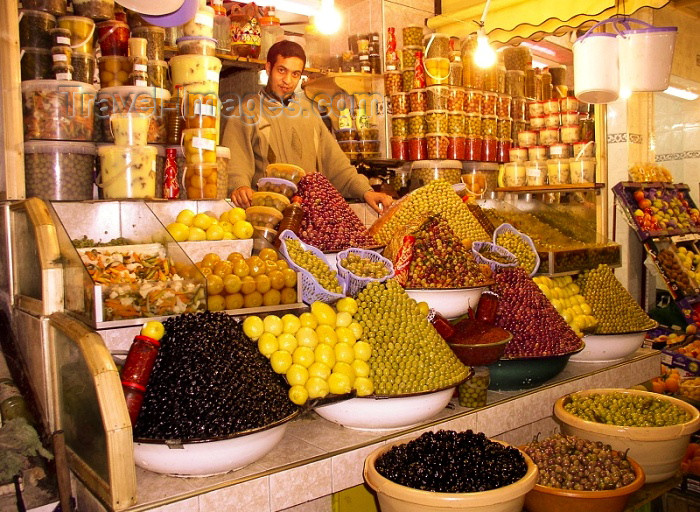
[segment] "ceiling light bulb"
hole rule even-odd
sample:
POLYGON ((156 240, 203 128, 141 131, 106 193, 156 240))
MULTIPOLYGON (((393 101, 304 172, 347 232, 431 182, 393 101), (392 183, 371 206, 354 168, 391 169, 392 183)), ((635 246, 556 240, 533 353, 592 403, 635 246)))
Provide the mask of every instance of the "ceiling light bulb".
POLYGON ((314 20, 314 24, 320 33, 327 35, 335 34, 339 30, 342 20, 341 16, 334 4, 333 0, 323 0, 320 9, 316 15, 314 20))
POLYGON ((477 66, 481 68, 489 68, 495 65, 497 58, 496 53, 490 45, 487 37, 482 28, 477 35, 477 46, 474 53, 474 61, 477 66))

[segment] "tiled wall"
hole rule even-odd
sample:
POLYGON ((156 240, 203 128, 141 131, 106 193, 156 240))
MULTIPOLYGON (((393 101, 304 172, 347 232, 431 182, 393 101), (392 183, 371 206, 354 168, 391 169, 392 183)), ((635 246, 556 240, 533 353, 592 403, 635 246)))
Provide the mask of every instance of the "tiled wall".
POLYGON ((691 193, 694 199, 698 200, 698 184, 700 180, 700 138, 700 99, 692 101, 682 100, 663 94, 656 94, 654 99, 655 131, 654 141, 656 162, 664 166, 670 170, 675 182, 683 182, 691 185, 691 193))

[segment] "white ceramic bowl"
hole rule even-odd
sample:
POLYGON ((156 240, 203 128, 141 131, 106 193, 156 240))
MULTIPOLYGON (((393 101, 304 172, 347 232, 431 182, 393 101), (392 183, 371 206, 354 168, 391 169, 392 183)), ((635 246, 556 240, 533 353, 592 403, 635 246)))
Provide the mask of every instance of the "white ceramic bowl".
POLYGON ((627 389, 614 389, 593 389, 577 392, 585 395, 594 393, 603 394, 617 392, 633 395, 647 396, 670 402, 691 413, 691 420, 677 425, 653 427, 631 427, 604 424, 585 420, 570 413, 564 409, 564 403, 569 399, 570 394, 560 398, 555 402, 554 411, 555 417, 562 423, 562 433, 572 435, 593 441, 599 441, 611 445, 613 449, 623 452, 629 449, 629 455, 643 468, 647 483, 659 482, 668 479, 679 470, 680 464, 690 440, 690 436, 700 427, 700 414, 695 407, 681 400, 646 391, 627 389))
POLYGON ((351 429, 366 430, 390 430, 408 427, 430 419, 446 407, 453 395, 455 386, 438 391, 397 397, 376 398, 372 397, 354 398, 314 408, 315 412, 324 419, 351 429))
POLYGON ((449 319, 456 318, 468 312, 470 307, 476 309, 478 303, 482 293, 489 287, 481 285, 480 287, 464 288, 435 289, 425 288, 421 289, 413 288, 407 288, 406 291, 409 296, 418 302, 425 302, 443 316, 449 319))
POLYGON ((606 363, 619 361, 632 354, 642 346, 646 333, 646 331, 631 333, 603 335, 585 335, 583 339, 586 345, 583 350, 571 356, 570 361, 574 362, 597 363, 606 363))
POLYGON ((261 458, 276 446, 282 438, 286 430, 288 421, 299 413, 294 414, 270 426, 247 433, 241 433, 229 438, 219 440, 188 442, 180 444, 160 442, 144 442, 134 441, 134 459, 137 466, 150 471, 174 476, 201 477, 224 473, 241 468, 261 458))

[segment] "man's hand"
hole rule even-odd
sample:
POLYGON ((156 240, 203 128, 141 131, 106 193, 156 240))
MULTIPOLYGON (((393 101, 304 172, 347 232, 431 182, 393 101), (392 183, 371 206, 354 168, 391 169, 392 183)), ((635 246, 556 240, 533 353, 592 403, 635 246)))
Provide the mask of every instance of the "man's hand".
POLYGON ((231 193, 231 199, 236 206, 243 208, 247 208, 251 206, 252 197, 253 193, 253 189, 247 186, 243 186, 238 188, 231 193))
POLYGON ((386 210, 392 205, 393 201, 392 197, 386 194, 381 192, 377 192, 370 190, 364 194, 363 198, 367 204, 371 206, 375 211, 381 215, 386 210))

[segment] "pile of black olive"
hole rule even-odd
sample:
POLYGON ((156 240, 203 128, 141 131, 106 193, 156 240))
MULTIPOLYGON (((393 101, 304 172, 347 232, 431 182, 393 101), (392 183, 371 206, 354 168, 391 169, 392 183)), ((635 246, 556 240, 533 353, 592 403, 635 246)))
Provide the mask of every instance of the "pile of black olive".
POLYGON ((408 443, 395 446, 376 459, 375 466, 380 475, 398 484, 425 491, 459 493, 485 491, 509 485, 523 478, 527 471, 527 463, 519 450, 490 440, 482 433, 475 433, 470 430, 463 432, 441 430, 435 433, 428 432, 408 443))
POLYGON ((192 440, 215 438, 266 426, 285 418, 298 409, 288 398, 288 387, 282 376, 274 373, 267 359, 258 351, 257 344, 244 335, 239 322, 232 317, 223 313, 206 312, 172 317, 164 320, 165 334, 149 380, 143 403, 134 430, 135 438, 192 440))

